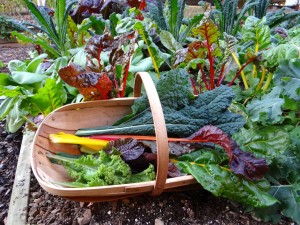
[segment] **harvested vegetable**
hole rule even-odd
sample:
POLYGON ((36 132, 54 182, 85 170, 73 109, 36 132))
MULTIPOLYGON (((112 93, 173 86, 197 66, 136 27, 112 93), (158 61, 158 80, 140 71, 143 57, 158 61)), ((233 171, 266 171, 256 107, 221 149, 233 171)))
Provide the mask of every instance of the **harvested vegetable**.
POLYGON ((67 156, 55 155, 51 153, 47 152, 47 157, 64 166, 71 178, 75 180, 74 182, 54 182, 63 186, 76 187, 90 187, 97 186, 114 185, 130 183, 137 182, 142 182, 154 180, 156 175, 155 176, 154 166, 150 164, 148 168, 140 173, 133 174, 129 165, 124 161, 122 159, 120 155, 113 154, 109 154, 104 151, 100 151, 98 154, 92 155, 85 155, 78 158, 74 158, 73 156, 67 156))
POLYGON ((99 151, 100 150, 109 143, 105 140, 99 140, 82 137, 78 137, 78 136, 72 134, 68 134, 63 132, 60 132, 56 134, 51 134, 50 133, 49 138, 52 143, 57 143, 74 144, 78 144, 80 145, 87 150, 99 151))
MULTIPOLYGON (((168 135, 170 137, 188 137, 205 125, 213 125, 223 130, 226 134, 231 135, 238 131, 244 124, 245 120, 241 115, 230 112, 228 109, 234 96, 232 89, 226 86, 220 86, 211 91, 207 91, 195 98, 193 94, 189 76, 185 70, 177 69, 168 72, 161 77, 156 86, 163 109, 168 135)), ((144 96, 136 100, 132 107, 132 113, 124 117, 118 121, 112 126, 105 126, 83 129, 79 129, 75 134, 79 136, 86 136, 100 134, 123 134, 146 135, 154 135, 154 127, 152 115, 147 97, 144 96)))

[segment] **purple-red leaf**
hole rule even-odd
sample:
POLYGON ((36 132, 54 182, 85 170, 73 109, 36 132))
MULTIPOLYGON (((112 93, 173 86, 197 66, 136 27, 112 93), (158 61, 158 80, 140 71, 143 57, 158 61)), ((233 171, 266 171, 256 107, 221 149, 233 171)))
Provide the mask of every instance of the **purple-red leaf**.
POLYGON ((102 100, 111 98, 112 96, 111 94, 113 86, 111 81, 105 72, 101 73, 89 72, 86 71, 81 67, 73 63, 70 64, 70 65, 59 70, 58 74, 65 82, 71 86, 76 87, 80 93, 84 96, 85 100, 102 100))
POLYGON ((231 146, 233 150, 233 154, 232 159, 230 162, 230 165, 231 169, 234 173, 242 176, 249 180, 257 180, 262 179, 264 175, 268 172, 268 167, 267 163, 265 159, 258 159, 254 157, 251 153, 242 151, 237 145, 233 140, 231 146))
POLYGON ((188 139, 193 140, 199 140, 199 142, 211 142, 219 145, 224 148, 228 155, 231 160, 232 156, 232 152, 230 144, 230 139, 227 135, 227 134, 217 127, 212 125, 208 125, 203 127, 197 132, 196 132, 189 137, 188 138, 188 139))

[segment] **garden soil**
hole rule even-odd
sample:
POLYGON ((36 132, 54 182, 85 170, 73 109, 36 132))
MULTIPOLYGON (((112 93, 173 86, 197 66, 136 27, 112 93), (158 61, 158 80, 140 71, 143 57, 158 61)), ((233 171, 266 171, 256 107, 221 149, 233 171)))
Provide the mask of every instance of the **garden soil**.
MULTIPOLYGON (((269 224, 261 221, 249 213, 244 212, 243 208, 237 204, 221 198, 217 198, 203 190, 196 190, 183 192, 165 193, 158 197, 153 197, 146 195, 117 201, 101 203, 90 203, 76 202, 52 195, 41 189, 34 176, 31 176, 28 211, 28 224, 53 225, 120 225, 131 224, 142 225, 150 224, 163 225, 190 225, 194 224, 203 225, 213 224, 232 225, 265 225, 269 224)), ((0 126, 0 225, 5 225, 8 209, 20 147, 22 139, 22 131, 12 134, 5 132, 5 121, 1 121, 0 126)), ((0 48, 0 60, 6 63, 13 59, 23 59, 28 58, 27 52, 34 48, 29 46, 13 48, 5 47, 0 48)), ((295 224, 290 221, 286 220, 282 220, 279 224, 295 224)), ((7 68, 1 68, 0 72, 7 72, 7 68)))

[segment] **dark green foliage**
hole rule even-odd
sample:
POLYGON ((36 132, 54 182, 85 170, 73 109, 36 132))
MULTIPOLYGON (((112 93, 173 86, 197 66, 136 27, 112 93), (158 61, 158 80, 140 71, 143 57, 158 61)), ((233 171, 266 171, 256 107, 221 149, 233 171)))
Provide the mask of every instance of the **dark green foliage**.
POLYGON ((21 31, 28 30, 26 26, 25 26, 20 22, 11 18, 10 18, 3 16, 0 15, 0 39, 10 39, 12 38, 11 33, 13 31, 21 31))
MULTIPOLYGON (((242 116, 231 112, 227 110, 234 95, 232 89, 226 86, 221 86, 211 91, 205 92, 195 99, 192 94, 191 87, 188 75, 186 71, 179 69, 170 71, 162 76, 157 84, 157 89, 163 109, 169 136, 186 137, 197 131, 202 127, 206 125, 214 125, 221 129, 226 133, 231 135, 244 125, 244 120, 242 116)), ((117 122, 117 126, 113 126, 85 129, 81 129, 75 134, 83 136, 94 134, 129 134, 154 135, 154 128, 152 116, 146 95, 136 101, 132 108, 133 113, 117 122)))

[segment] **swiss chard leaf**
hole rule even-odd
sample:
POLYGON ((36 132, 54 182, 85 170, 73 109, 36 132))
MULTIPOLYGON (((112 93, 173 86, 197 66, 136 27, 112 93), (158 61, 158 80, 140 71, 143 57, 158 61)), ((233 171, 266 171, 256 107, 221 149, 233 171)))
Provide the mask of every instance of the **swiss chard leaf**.
POLYGON ((60 107, 65 103, 67 99, 67 95, 65 91, 62 83, 57 83, 54 79, 50 78, 49 77, 46 81, 44 86, 37 91, 39 92, 30 97, 26 98, 26 99, 30 104, 28 108, 27 106, 27 110, 32 113, 30 114, 35 116, 42 112, 43 115, 47 115, 54 110, 60 107))
POLYGON ((263 207, 270 206, 276 203, 277 199, 273 197, 264 190, 258 185, 252 182, 243 179, 234 174, 228 169, 215 164, 200 164, 180 161, 176 165, 183 169, 184 172, 193 175, 198 182, 202 185, 204 189, 209 191, 216 196, 221 196, 242 203, 246 205, 250 205, 256 207, 263 207))
POLYGON ((288 132, 282 127, 268 126, 263 128, 249 129, 248 130, 243 128, 238 132, 240 133, 235 134, 235 138, 239 144, 239 145, 243 150, 254 153, 254 155, 260 158, 265 158, 270 161, 275 158, 277 158, 285 154, 286 150, 290 147, 290 140, 288 132))

